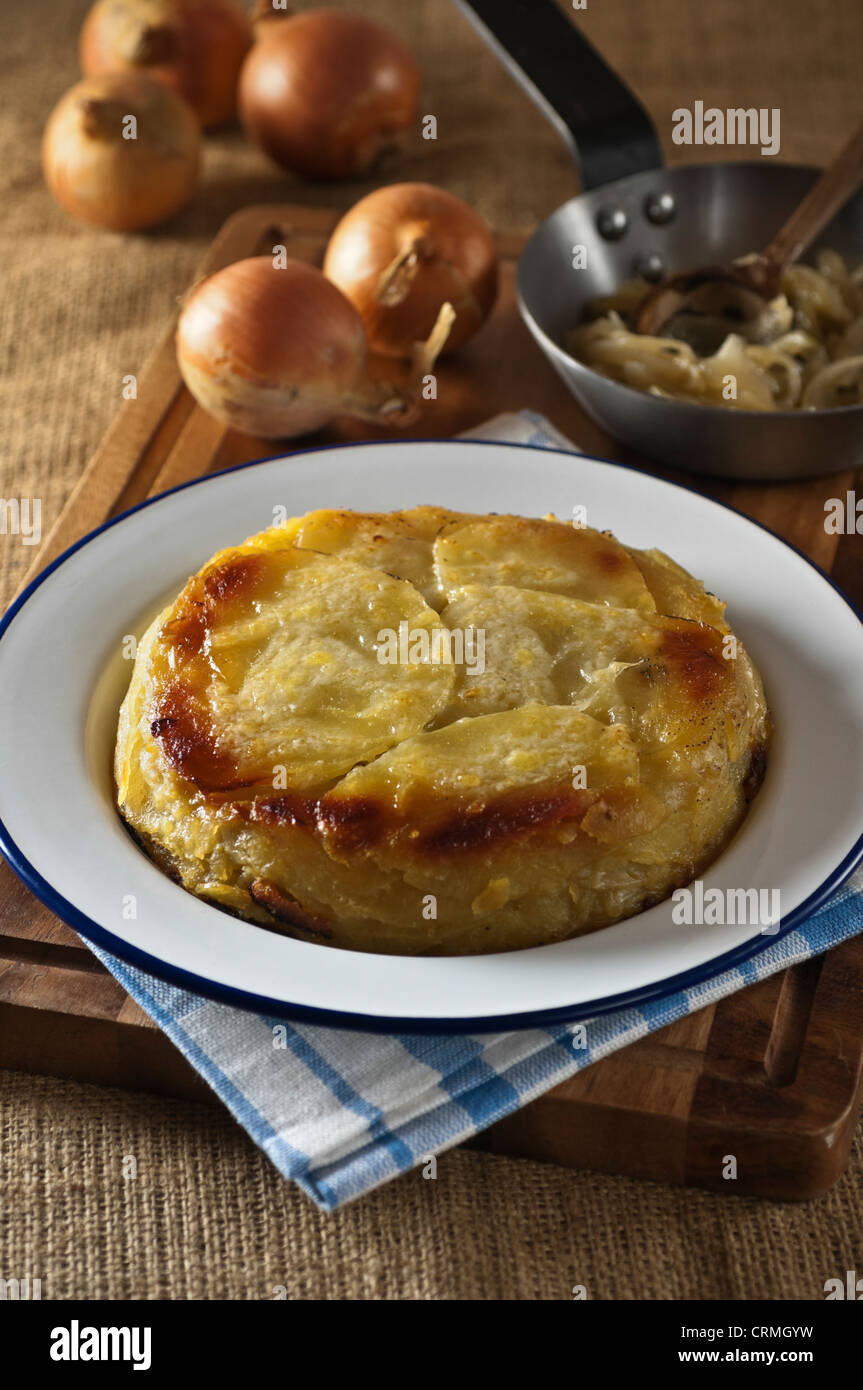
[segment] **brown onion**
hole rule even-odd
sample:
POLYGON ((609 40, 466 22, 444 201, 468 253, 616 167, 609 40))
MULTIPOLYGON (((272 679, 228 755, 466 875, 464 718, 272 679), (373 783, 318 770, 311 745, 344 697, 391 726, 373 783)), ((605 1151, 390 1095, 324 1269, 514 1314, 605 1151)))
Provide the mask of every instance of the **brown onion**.
MULTIPOLYGON (((361 319, 346 297, 313 266, 294 259, 277 266, 269 255, 241 260, 210 276, 193 289, 181 313, 177 333, 178 362, 186 385, 203 408, 222 423, 261 438, 288 438, 320 428, 341 413, 385 424, 408 424, 419 413, 414 390, 399 391, 383 383, 372 383, 367 376, 367 344, 361 319)), ((415 360, 415 379, 430 369, 449 322, 445 314, 430 344, 421 345, 415 360)))
POLYGON ((410 357, 412 342, 427 336, 444 301, 451 302, 457 315, 445 349, 450 352, 468 340, 484 322, 493 307, 497 290, 497 255, 493 237, 481 218, 460 199, 441 189, 415 182, 385 186, 359 201, 338 223, 328 244, 323 271, 347 295, 362 316, 371 350, 390 356, 410 357))
POLYGON ((43 137, 43 168, 49 190, 63 209, 85 222, 118 231, 140 230, 166 220, 188 201, 195 188, 199 162, 200 132, 197 120, 186 104, 170 90, 135 72, 85 79, 67 92, 51 114, 43 137), (128 117, 135 117, 135 135, 130 139, 133 127, 128 117))
POLYGON ((400 39, 387 28, 363 16, 322 8, 267 21, 258 26, 259 37, 245 61, 240 78, 239 105, 241 118, 249 135, 284 168, 314 179, 337 179, 362 174, 369 169, 381 151, 416 120, 420 75, 414 59, 400 39))
POLYGON ((86 17, 80 39, 80 55, 83 74, 90 76, 131 69, 141 71, 171 88, 189 102, 204 127, 228 121, 236 112, 236 93, 240 68, 252 42, 252 29, 246 14, 234 0, 98 0, 86 17))

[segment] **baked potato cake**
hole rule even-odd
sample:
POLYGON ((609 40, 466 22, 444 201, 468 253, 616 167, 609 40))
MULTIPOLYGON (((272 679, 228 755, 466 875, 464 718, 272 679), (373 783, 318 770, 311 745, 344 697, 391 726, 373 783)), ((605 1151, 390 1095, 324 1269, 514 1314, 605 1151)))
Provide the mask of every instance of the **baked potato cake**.
POLYGON ((663 553, 628 549, 609 534, 548 519, 469 515, 424 507, 388 514, 320 510, 262 532, 208 562, 143 634, 119 721, 114 770, 120 814, 155 861, 198 897, 257 923, 312 941, 359 950, 408 954, 467 954, 537 946, 607 926, 663 899, 701 873, 734 834, 763 775, 769 720, 759 675, 725 621, 723 604, 663 553))

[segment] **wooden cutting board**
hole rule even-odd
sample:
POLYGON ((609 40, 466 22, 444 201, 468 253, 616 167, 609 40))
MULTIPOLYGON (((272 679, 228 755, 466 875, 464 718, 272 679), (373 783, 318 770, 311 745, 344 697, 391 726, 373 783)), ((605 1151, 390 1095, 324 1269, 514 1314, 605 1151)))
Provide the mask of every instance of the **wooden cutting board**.
MULTIPOLYGON (((710 1186, 727 1192, 802 1199, 827 1188, 844 1169, 863 1094, 863 937, 688 1017, 585 1070, 481 1136, 479 1145, 494 1151, 669 1182, 710 1186), (723 1178, 727 1154, 737 1158, 737 1179, 723 1178)), ((0 1066, 189 1098, 211 1098, 211 1091, 70 929, 32 897, 3 862, 0 866, 0 1066)), ((33 573, 86 532, 145 497, 227 466, 277 452, 278 448, 225 429, 201 412, 183 386, 176 366, 172 326, 137 381, 137 398, 126 402, 39 552, 33 573)), ((542 412, 586 451, 674 476, 626 453, 585 417, 536 348, 518 317, 513 290, 514 268, 522 238, 501 237, 502 291, 494 316, 475 341, 437 369, 438 397, 407 437, 450 437, 504 410, 529 408, 542 412)), ((824 529, 824 502, 856 486, 850 474, 779 486, 704 483, 703 489, 768 525, 808 554, 857 600, 863 602, 863 536, 829 536, 824 529)), ((284 244, 291 255, 319 262, 335 215, 331 210, 276 205, 246 209, 229 220, 211 248, 203 272, 284 244)), ((375 437, 375 428, 342 420, 299 446, 375 437)), ((392 376, 391 362, 374 369, 392 376)))

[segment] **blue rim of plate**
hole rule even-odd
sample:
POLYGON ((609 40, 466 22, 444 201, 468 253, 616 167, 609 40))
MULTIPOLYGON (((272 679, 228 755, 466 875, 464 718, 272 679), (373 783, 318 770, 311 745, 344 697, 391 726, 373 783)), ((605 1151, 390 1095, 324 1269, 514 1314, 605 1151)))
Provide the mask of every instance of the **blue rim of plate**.
MULTIPOLYGON (((583 1020, 658 1001, 708 981, 770 948, 817 911, 863 860, 863 834, 823 883, 783 920, 779 932, 752 939, 702 965, 639 988, 585 1003, 517 1014, 451 1019, 364 1015, 293 1004, 209 980, 147 954, 104 929, 62 896, 25 857, 0 819, 0 853, 30 891, 81 936, 123 961, 175 986, 215 1001, 287 1021, 379 1033, 455 1034, 547 1027, 583 1020)), ((420 440, 370 440, 318 446, 271 455, 234 466, 179 485, 139 503, 94 529, 60 554, 33 579, 0 620, 0 639, 36 590, 76 552, 125 519, 174 494, 226 475, 296 455, 360 447, 415 443, 515 448, 600 463, 644 476, 646 471, 629 464, 540 445, 498 440, 429 438, 420 440)), ((841 589, 801 550, 764 525, 725 503, 705 496, 695 486, 655 479, 732 513, 771 536, 797 555, 836 593, 863 626, 863 614, 841 589)))

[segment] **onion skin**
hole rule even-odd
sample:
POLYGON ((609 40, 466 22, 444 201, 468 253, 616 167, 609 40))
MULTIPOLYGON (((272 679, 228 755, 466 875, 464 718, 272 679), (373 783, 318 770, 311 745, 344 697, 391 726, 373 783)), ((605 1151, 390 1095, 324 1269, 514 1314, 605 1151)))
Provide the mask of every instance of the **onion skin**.
POLYGON ((240 78, 239 105, 241 119, 249 136, 286 169, 311 179, 334 180, 365 174, 385 147, 417 120, 420 72, 412 56, 400 39, 388 29, 361 15, 322 8, 259 24, 259 37, 245 61, 240 78))
POLYGON ((139 71, 164 84, 188 101, 204 128, 223 123, 235 116, 237 84, 242 63, 252 43, 252 29, 247 15, 234 0, 98 0, 87 15, 80 37, 80 57, 83 74, 93 76, 120 71, 139 71))
POLYGON ((444 351, 449 353, 468 341, 484 323, 496 300, 498 277, 497 251, 493 237, 483 220, 466 203, 444 190, 422 183, 404 183, 382 187, 359 201, 337 224, 328 246, 323 267, 325 274, 347 295, 363 318, 371 350, 389 357, 409 358, 413 342, 427 337, 442 303, 449 300, 457 314, 444 351), (399 256, 409 253, 412 246, 417 248, 413 266, 408 264, 401 302, 388 303, 381 296, 381 277, 399 256))
POLYGON ((361 319, 349 301, 313 265, 290 259, 284 268, 276 269, 270 255, 241 260, 212 275, 193 289, 182 311, 177 330, 178 363, 187 386, 201 406, 222 423, 252 435, 270 439, 286 438, 318 429, 346 410, 349 401, 362 395, 368 349, 361 319))
POLYGON ((124 73, 83 80, 65 93, 49 118, 43 138, 43 169, 50 193, 67 212, 84 222, 115 231, 138 231, 167 220, 189 200, 196 186, 200 151, 200 130, 196 118, 184 102, 172 92, 138 73, 124 73), (123 139, 123 122, 126 115, 135 115, 138 129, 137 139, 123 139))

